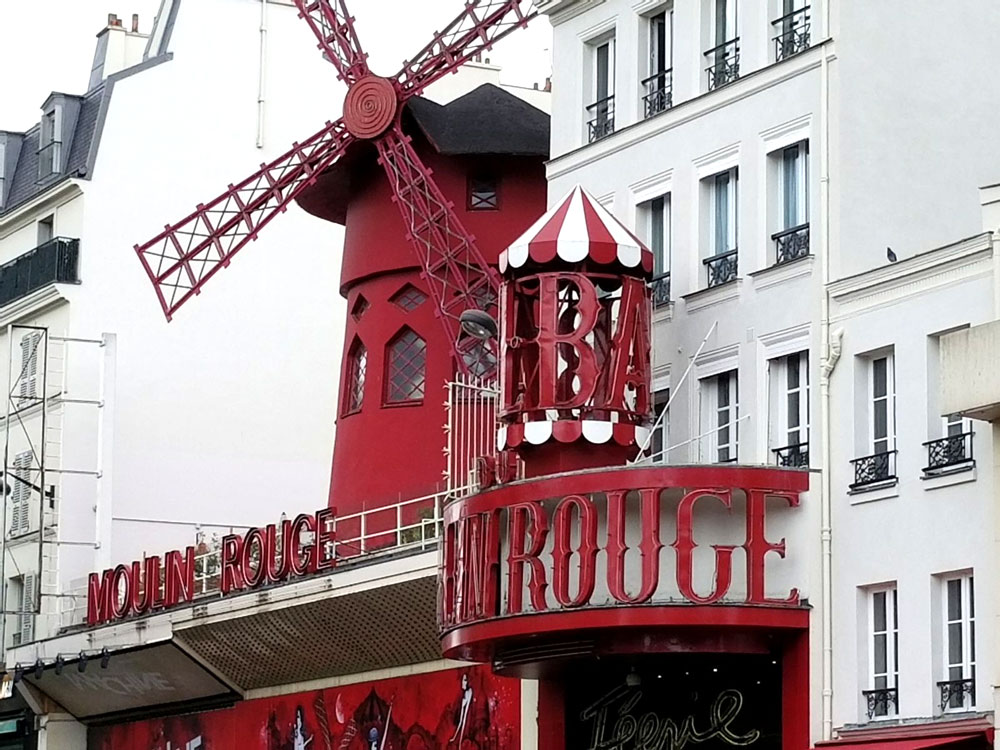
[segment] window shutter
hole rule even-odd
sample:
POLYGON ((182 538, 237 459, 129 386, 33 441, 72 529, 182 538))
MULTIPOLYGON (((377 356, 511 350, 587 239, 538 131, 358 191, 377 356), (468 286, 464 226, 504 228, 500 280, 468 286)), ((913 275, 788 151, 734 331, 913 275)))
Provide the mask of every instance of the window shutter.
POLYGON ((21 601, 19 619, 19 629, 21 636, 21 643, 31 642, 34 638, 34 615, 32 612, 34 608, 36 575, 33 573, 26 573, 23 577, 22 597, 21 601))
POLYGON ((40 345, 41 333, 33 332, 21 337, 21 367, 19 387, 19 394, 22 399, 29 399, 37 397, 38 350, 40 345))
POLYGON ((25 481, 29 481, 29 477, 32 455, 30 451, 16 454, 14 458, 13 475, 7 483, 11 491, 12 518, 10 531, 12 535, 27 533, 29 529, 29 513, 31 493, 29 488, 25 481))

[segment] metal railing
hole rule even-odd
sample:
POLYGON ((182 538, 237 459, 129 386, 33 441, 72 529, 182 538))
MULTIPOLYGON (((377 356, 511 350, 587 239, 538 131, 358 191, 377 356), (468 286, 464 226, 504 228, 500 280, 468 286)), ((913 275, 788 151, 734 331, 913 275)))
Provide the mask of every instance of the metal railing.
POLYGON ((739 78, 739 70, 740 54, 739 39, 738 37, 721 44, 705 52, 704 56, 709 59, 711 63, 706 69, 708 77, 708 90, 711 91, 731 83, 739 78))
POLYGON ((614 94, 585 107, 588 114, 588 142, 592 143, 609 135, 614 132, 614 94))
POLYGON ((973 461, 973 437, 974 433, 970 431, 956 435, 952 435, 922 443, 927 447, 928 457, 928 464, 922 471, 928 473, 969 463, 973 461))
POLYGON ((809 48, 811 43, 811 32, 810 7, 806 6, 785 15, 773 21, 771 25, 779 31, 774 38, 775 46, 775 62, 784 60, 809 48))
POLYGON ((644 111, 644 118, 648 118, 672 107, 672 68, 656 73, 640 81, 644 91, 643 99, 644 111))
POLYGON ((776 448, 771 449, 775 456, 777 465, 783 467, 796 468, 809 467, 809 456, 808 441, 803 443, 776 448))
POLYGON ((27 252, 0 266, 0 307, 9 304, 50 283, 78 283, 78 260, 79 240, 63 237, 57 237, 27 252))
POLYGON ((861 691, 863 696, 866 700, 867 708, 867 715, 870 720, 876 717, 886 717, 895 715, 897 709, 897 705, 898 696, 897 687, 887 687, 861 691))
POLYGON ((809 233, 809 223, 785 229, 770 236, 775 243, 775 264, 778 265, 802 258, 808 255, 810 246, 809 233))
POLYGON ((942 712, 957 709, 972 708, 975 704, 975 678, 965 678, 962 679, 942 681, 936 682, 940 692, 940 705, 942 712), (967 706, 966 698, 970 699, 967 706))
POLYGON ((447 413, 445 459, 445 474, 446 488, 456 496, 462 496, 463 488, 472 488, 477 482, 476 476, 481 458, 497 460, 496 439, 498 426, 497 421, 497 409, 499 402, 499 392, 494 382, 487 382, 473 376, 457 373, 452 381, 446 383, 447 397, 446 407, 447 413))
POLYGON ((670 271, 655 276, 650 282, 654 310, 668 305, 671 300, 671 280, 670 271))
POLYGON ((703 259, 703 263, 706 265, 708 274, 707 284, 709 288, 721 285, 736 280, 738 272, 738 249, 728 251, 703 259))
POLYGON ((855 480, 850 486, 851 490, 878 484, 896 479, 895 458, 897 451, 895 449, 879 453, 851 460, 854 467, 855 480))

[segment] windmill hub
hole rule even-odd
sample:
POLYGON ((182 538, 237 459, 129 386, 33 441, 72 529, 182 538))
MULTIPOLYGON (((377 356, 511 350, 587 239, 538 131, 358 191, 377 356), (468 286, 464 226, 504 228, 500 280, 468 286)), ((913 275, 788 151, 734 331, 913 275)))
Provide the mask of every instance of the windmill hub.
POLYGON ((396 114, 398 103, 397 91, 390 80, 374 75, 366 75, 352 84, 345 98, 343 118, 348 131, 358 139, 371 139, 383 133, 392 123, 396 114))

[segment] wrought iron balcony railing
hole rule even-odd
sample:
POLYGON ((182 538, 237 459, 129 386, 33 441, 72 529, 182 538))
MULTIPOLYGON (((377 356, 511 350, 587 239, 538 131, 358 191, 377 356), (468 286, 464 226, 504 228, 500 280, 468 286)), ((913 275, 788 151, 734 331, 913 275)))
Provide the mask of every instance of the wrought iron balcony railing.
POLYGON ((11 303, 50 283, 78 283, 78 256, 79 240, 62 237, 57 237, 35 248, 0 266, 0 307, 11 303))
POLYGON ((809 467, 809 456, 808 441, 803 443, 772 449, 772 452, 775 454, 777 465, 783 467, 796 468, 809 467))
POLYGON ((782 16, 771 23, 778 33, 774 38, 775 46, 775 62, 786 59, 809 48, 811 43, 811 32, 810 7, 807 6, 782 16))
POLYGON ((710 65, 705 69, 708 75, 708 91, 714 90, 730 83, 739 78, 739 69, 740 55, 739 38, 737 37, 705 52, 704 56, 710 61, 710 65))
POLYGON ((809 223, 782 230, 772 235, 772 239, 775 243, 775 263, 778 265, 807 256, 809 252, 809 223))
POLYGON ((942 681, 936 682, 940 692, 940 706, 942 711, 966 708, 966 697, 970 699, 968 706, 970 708, 975 705, 975 678, 966 678, 955 680, 942 681))
POLYGON ((668 69, 649 76, 641 82, 644 92, 643 98, 644 110, 644 118, 648 118, 672 107, 672 69, 668 69))
POLYGON ((614 94, 585 107, 588 114, 588 141, 592 143, 609 135, 614 132, 614 94))
POLYGON ((670 271, 655 276, 650 283, 652 294, 653 307, 655 309, 663 307, 669 304, 671 291, 670 271))
POLYGON ((897 450, 891 450, 851 460, 854 467, 855 480, 849 487, 853 490, 891 481, 896 479, 895 457, 897 450))
POLYGON ((727 252, 715 255, 704 259, 703 263, 707 266, 709 288, 721 285, 736 280, 738 272, 738 250, 734 249, 727 252))
POLYGON ((928 455, 928 465, 922 470, 926 473, 933 473, 937 471, 973 463, 973 437, 974 433, 970 432, 954 435, 923 443, 927 447, 928 455))
POLYGON ((861 691, 866 700, 867 706, 867 715, 870 720, 876 717, 883 717, 892 716, 896 714, 898 696, 897 687, 889 687, 861 691))

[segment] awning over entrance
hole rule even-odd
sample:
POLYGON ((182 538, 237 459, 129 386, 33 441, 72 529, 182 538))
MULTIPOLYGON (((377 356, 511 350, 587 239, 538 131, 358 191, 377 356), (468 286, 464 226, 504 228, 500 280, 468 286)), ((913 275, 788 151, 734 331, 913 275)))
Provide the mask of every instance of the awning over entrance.
POLYGON ((993 730, 988 721, 979 719, 923 724, 904 727, 887 727, 874 730, 859 730, 843 733, 849 735, 837 741, 817 743, 815 750, 923 750, 927 748, 939 748, 943 750, 990 750, 993 746, 993 730))
POLYGON ((950 748, 954 750, 978 750, 988 748, 984 734, 976 735, 959 735, 935 737, 929 737, 918 739, 856 743, 825 743, 816 747, 821 749, 838 750, 922 750, 926 748, 950 748))

